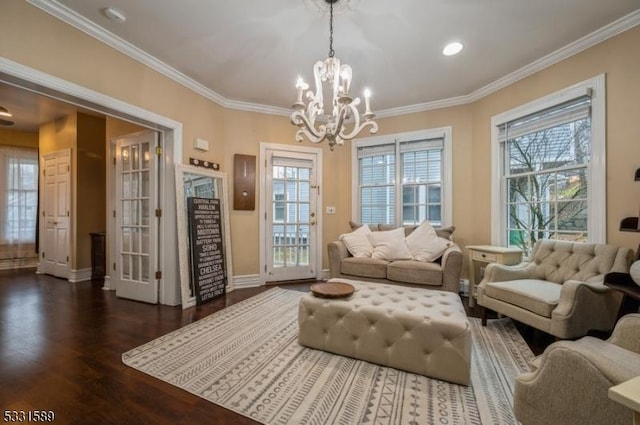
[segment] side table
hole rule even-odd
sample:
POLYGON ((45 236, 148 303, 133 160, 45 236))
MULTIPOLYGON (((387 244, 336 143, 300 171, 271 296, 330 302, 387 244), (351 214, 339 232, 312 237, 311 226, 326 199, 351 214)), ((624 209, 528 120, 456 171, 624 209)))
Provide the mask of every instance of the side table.
POLYGON ((633 425, 640 425, 640 377, 636 377, 615 386, 609 388, 608 393, 608 397, 612 400, 632 409, 633 413, 633 425))
POLYGON ((636 284, 628 273, 610 272, 605 275, 604 280, 604 285, 613 289, 623 294, 623 298, 619 308, 617 319, 628 313, 637 312, 640 306, 640 286, 636 284))
POLYGON ((507 265, 512 265, 520 263, 522 258, 522 250, 517 248, 486 245, 474 245, 465 247, 469 250, 469 307, 475 307, 475 288, 478 282, 476 282, 476 270, 482 264, 497 263, 507 265))

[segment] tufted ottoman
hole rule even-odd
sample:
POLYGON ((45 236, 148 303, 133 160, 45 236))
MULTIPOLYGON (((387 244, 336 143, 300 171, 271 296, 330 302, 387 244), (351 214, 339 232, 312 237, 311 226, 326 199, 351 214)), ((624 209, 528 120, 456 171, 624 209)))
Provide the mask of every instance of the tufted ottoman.
POLYGON ((352 284, 356 290, 350 297, 341 299, 325 299, 309 294, 302 297, 299 304, 299 344, 306 346, 456 383, 468 385, 470 381, 471 336, 469 323, 463 306, 457 294, 451 292, 339 279, 331 279, 352 284))

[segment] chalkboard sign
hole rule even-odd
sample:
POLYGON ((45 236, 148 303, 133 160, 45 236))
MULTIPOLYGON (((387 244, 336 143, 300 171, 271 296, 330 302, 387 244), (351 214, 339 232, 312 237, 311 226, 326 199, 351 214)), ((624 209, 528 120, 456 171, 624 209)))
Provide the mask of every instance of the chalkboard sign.
POLYGON ((227 280, 224 253, 220 199, 189 197, 187 201, 187 207, 190 241, 190 259, 191 281, 196 297, 196 304, 202 304, 219 296, 225 294, 227 280))

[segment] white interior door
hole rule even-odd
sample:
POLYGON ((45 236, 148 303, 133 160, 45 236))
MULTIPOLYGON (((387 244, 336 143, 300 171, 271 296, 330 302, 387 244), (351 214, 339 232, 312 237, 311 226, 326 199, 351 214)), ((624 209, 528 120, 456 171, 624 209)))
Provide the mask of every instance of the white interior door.
POLYGON ((158 205, 158 157, 157 153, 158 139, 157 133, 149 131, 122 138, 115 141, 115 171, 114 175, 115 197, 115 244, 111 282, 115 286, 117 296, 151 303, 158 303, 158 278, 155 273, 158 268, 158 250, 157 241, 159 218, 155 216, 158 205))
POLYGON ((265 189, 265 207, 266 281, 280 281, 301 279, 318 278, 319 274, 317 259, 318 221, 317 213, 319 188, 317 181, 317 154, 282 150, 266 150, 265 189))
POLYGON ((70 149, 43 155, 41 163, 43 179, 42 190, 42 214, 43 222, 41 226, 42 243, 40 263, 40 272, 63 278, 69 278, 70 242, 70 209, 71 199, 70 174, 71 154, 70 149))

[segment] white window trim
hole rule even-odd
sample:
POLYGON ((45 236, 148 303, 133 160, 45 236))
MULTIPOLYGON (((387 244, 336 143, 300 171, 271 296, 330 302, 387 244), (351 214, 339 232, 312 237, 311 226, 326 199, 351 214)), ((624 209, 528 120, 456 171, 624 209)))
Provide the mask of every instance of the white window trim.
MULTIPOLYGON (((444 127, 407 132, 357 139, 351 144, 351 155, 352 163, 351 167, 352 183, 352 212, 351 217, 352 221, 359 221, 358 213, 360 210, 360 200, 357 195, 359 190, 358 165, 357 148, 385 144, 396 143, 396 153, 398 149, 399 142, 406 142, 418 140, 437 138, 443 137, 442 168, 442 206, 441 217, 442 227, 447 227, 453 225, 453 201, 452 178, 452 127, 448 126, 444 127)), ((396 211, 401 211, 401 198, 397 196, 396 203, 396 211)))
POLYGON ((492 117, 491 126, 491 244, 502 246, 507 246, 506 233, 503 229, 506 225, 505 192, 504 166, 498 134, 498 125, 526 115, 531 114, 586 94, 590 92, 591 96, 591 161, 587 168, 588 172, 588 240, 592 243, 606 243, 606 110, 605 73, 597 76, 492 117))

